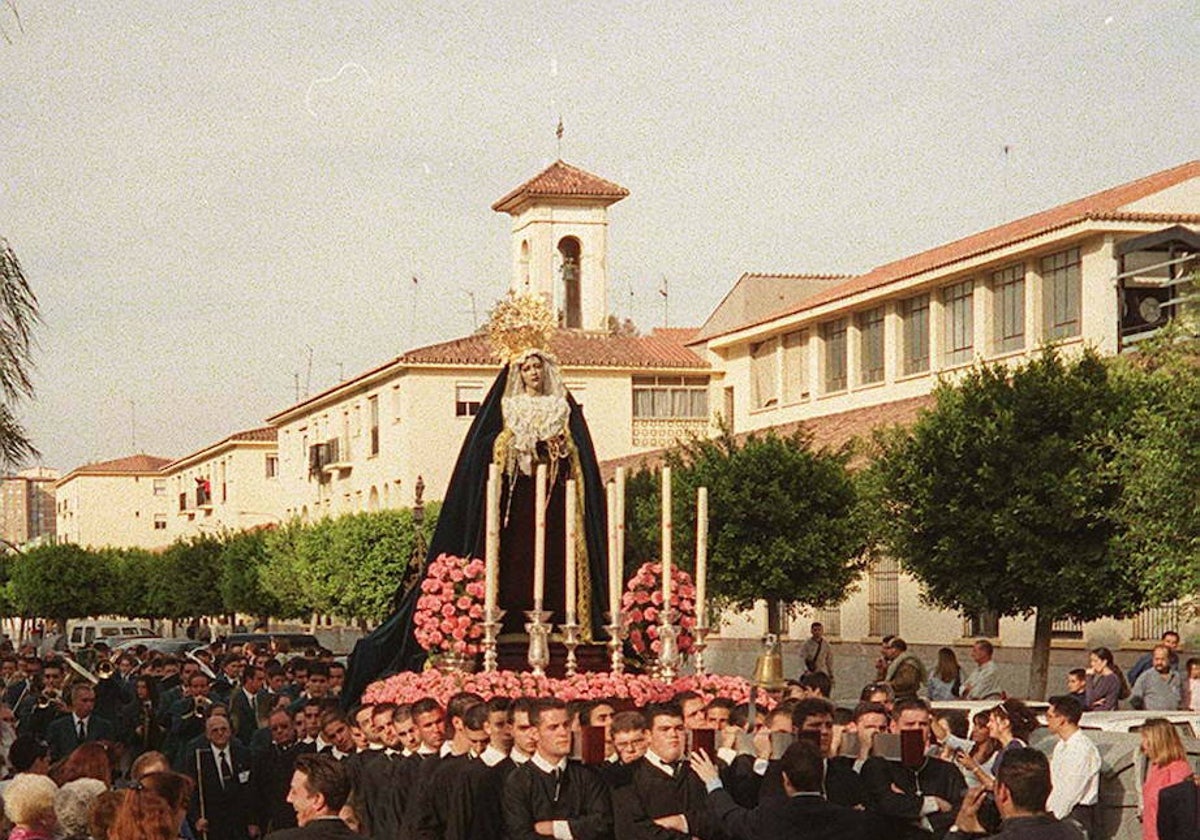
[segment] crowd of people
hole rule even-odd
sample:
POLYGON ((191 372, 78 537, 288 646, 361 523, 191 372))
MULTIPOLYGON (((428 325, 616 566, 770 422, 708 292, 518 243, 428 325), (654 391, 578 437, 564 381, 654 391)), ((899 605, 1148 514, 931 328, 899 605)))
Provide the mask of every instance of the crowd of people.
MULTIPOLYGON (((1192 657, 1183 662, 1178 653, 1181 641, 1178 631, 1167 630, 1152 650, 1139 657, 1126 675, 1119 667, 1111 650, 1100 646, 1088 652, 1088 667, 1071 669, 1066 678, 1066 692, 1079 699, 1084 711, 1116 711, 1124 701, 1128 708, 1150 711, 1200 711, 1200 657, 1192 657)), ((879 658, 875 664, 877 681, 887 681, 898 698, 921 696, 931 701, 1002 699, 1008 695, 994 657, 994 647, 986 638, 973 642, 970 655, 976 666, 969 674, 965 673, 952 647, 938 649, 936 662, 929 669, 908 647, 907 643, 899 636, 883 636, 879 658)), ((806 673, 825 675, 832 685, 834 674, 833 655, 820 622, 813 622, 810 637, 801 647, 801 656, 806 673)))
MULTIPOLYGON (((874 680, 852 705, 831 703, 833 657, 816 626, 800 677, 781 692, 746 704, 684 692, 667 703, 635 708, 618 699, 567 703, 557 698, 452 696, 444 705, 435 699, 344 707, 340 695, 345 669, 328 651, 280 652, 247 645, 228 649, 219 641, 181 658, 137 649, 115 655, 100 643, 80 657, 96 677, 83 678, 59 656, 40 657, 30 650, 0 654, 5 689, 0 711, 0 742, 6 769, 2 792, 9 840, 76 838, 95 840, 222 840, 373 837, 379 839, 498 838, 769 840, 773 838, 928 838, 956 834, 1010 838, 1080 838, 1095 830, 1101 761, 1096 747, 1079 725, 1091 692, 1106 697, 1111 658, 1096 652, 1080 697, 1068 692, 1050 699, 1044 726, 1056 740, 1049 756, 1028 746, 1039 719, 1022 701, 1005 697, 986 639, 973 646, 976 669, 965 677, 944 650, 929 672, 900 639, 886 640, 874 680), (943 690, 953 697, 996 698, 974 716, 930 709, 943 690)), ((1142 748, 1148 759, 1142 831, 1147 840, 1195 839, 1196 826, 1184 817, 1193 776, 1178 734, 1167 722, 1151 719, 1142 730, 1142 748)), ((1165 643, 1150 654, 1133 688, 1171 668, 1173 649, 1165 643)), ((1156 686, 1141 693, 1148 705, 1159 693, 1156 686)))

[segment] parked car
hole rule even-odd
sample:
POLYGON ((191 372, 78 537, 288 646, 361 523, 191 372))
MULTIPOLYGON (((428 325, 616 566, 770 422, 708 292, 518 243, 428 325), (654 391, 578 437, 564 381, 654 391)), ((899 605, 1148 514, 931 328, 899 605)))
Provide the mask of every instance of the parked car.
POLYGON ((169 655, 177 656, 194 649, 205 646, 201 642, 184 638, 143 638, 130 639, 122 642, 114 647, 114 651, 124 651, 131 650, 140 645, 144 645, 148 650, 169 655))
POLYGON ((239 645, 244 645, 252 642, 260 645, 275 646, 282 640, 286 640, 288 647, 293 654, 300 654, 307 650, 315 650, 323 647, 314 635, 305 633, 267 632, 254 632, 250 633, 231 633, 223 639, 228 646, 239 645))
POLYGON ((68 646, 71 651, 77 651, 97 641, 103 641, 112 646, 130 638, 158 638, 159 634, 152 629, 148 623, 135 620, 89 619, 69 623, 68 629, 68 646))

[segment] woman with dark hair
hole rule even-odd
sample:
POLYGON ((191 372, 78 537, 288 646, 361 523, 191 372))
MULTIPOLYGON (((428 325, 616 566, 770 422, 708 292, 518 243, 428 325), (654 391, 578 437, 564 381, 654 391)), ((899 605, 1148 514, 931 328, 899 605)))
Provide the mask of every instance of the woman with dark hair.
POLYGON ((1086 682, 1084 711, 1113 711, 1117 709, 1119 699, 1123 692, 1124 676, 1116 665, 1112 651, 1105 647, 1097 647, 1089 653, 1089 667, 1086 672, 1086 682))
POLYGON ((125 739, 134 757, 145 752, 159 750, 162 745, 164 733, 163 727, 159 724, 159 696, 157 680, 148 676, 140 675, 134 679, 134 698, 123 708, 123 730, 126 734, 125 739))
POLYGON ((999 743, 999 749, 995 752, 991 768, 987 770, 969 758, 963 761, 963 766, 970 770, 981 784, 990 791, 994 790, 996 775, 1003 763, 1004 754, 1013 749, 1026 747, 1030 735, 1039 725, 1035 714, 1020 700, 1009 698, 992 709, 989 714, 988 733, 999 743))
POLYGON ((112 786, 113 761, 110 752, 111 748, 105 741, 91 741, 79 745, 66 758, 50 769, 49 776, 60 786, 81 778, 96 779, 104 783, 107 788, 112 786))
POLYGON ((927 682, 928 696, 930 701, 947 701, 957 699, 961 685, 961 670, 953 649, 948 647, 939 648, 937 663, 930 675, 927 682))

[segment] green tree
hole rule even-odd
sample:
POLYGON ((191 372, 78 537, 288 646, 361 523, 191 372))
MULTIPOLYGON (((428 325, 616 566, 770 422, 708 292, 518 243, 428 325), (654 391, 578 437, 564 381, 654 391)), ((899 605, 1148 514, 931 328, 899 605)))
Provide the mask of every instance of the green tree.
MULTIPOLYGON (((800 430, 791 436, 751 435, 740 442, 728 433, 714 439, 694 440, 666 454, 673 471, 673 562, 694 571, 696 490, 703 485, 709 490, 709 590, 715 602, 746 610, 759 599, 767 600, 776 632, 781 606, 797 602, 821 607, 841 602, 863 570, 866 542, 859 524, 856 487, 847 467, 849 451, 813 450, 810 434, 800 430)), ((660 478, 637 473, 626 486, 630 501, 627 511, 627 544, 632 550, 648 552, 638 562, 661 554, 660 522, 661 496, 660 478)))
MULTIPOLYGON (((266 560, 259 570, 259 584, 277 600, 282 615, 332 614, 368 621, 379 621, 390 611, 417 541, 417 532, 411 509, 343 515, 307 524, 294 520, 267 534, 264 541, 266 560)), ((424 535, 431 533, 440 507, 433 503, 425 507, 424 535)))
POLYGON ((107 605, 103 601, 107 571, 99 555, 75 544, 64 543, 41 545, 31 548, 16 559, 11 567, 11 593, 15 608, 23 616, 48 618, 63 622, 68 619, 101 614, 107 605))
POLYGON ((288 611, 281 600, 263 581, 262 572, 268 562, 267 543, 269 529, 256 528, 228 534, 223 538, 220 553, 220 592, 225 612, 255 615, 263 622, 270 617, 287 618, 297 617, 296 613, 288 611))
POLYGON ((7 466, 16 466, 36 456, 38 452, 14 414, 14 404, 23 398, 31 397, 34 391, 30 373, 32 365, 32 330, 39 323, 38 302, 25 277, 19 262, 6 240, 0 237, 0 398, 0 460, 7 466))
POLYGON ((1122 487, 1111 466, 1116 436, 1132 410, 1130 395, 1099 356, 1090 349, 1069 363, 1051 348, 1021 367, 982 366, 969 371, 958 384, 941 383, 934 393, 934 404, 911 428, 880 435, 881 451, 867 478, 879 511, 877 521, 882 545, 923 583, 925 598, 934 605, 972 615, 990 609, 1003 616, 1035 616, 1035 634, 1029 681, 1031 697, 1045 694, 1052 622, 1060 619, 1091 620, 1134 613, 1146 603, 1145 568, 1121 561, 1113 546, 1119 527, 1114 515, 1122 487))
POLYGON ((1125 560, 1135 567, 1145 569, 1152 602, 1163 603, 1200 591, 1200 500, 1195 489, 1200 486, 1200 342, 1172 328, 1155 341, 1141 346, 1137 355, 1123 359, 1122 372, 1141 397, 1120 439, 1115 468, 1125 488, 1117 515, 1123 527, 1119 545, 1125 560))
POLYGON ((173 621, 208 615, 218 615, 225 612, 220 590, 222 542, 213 535, 202 535, 174 542, 155 558, 147 594, 149 614, 166 618, 173 621))

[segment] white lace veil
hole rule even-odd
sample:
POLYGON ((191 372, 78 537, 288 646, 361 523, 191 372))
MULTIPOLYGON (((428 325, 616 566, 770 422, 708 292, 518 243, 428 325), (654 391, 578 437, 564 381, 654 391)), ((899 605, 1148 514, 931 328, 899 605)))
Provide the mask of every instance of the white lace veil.
POLYGON ((566 397, 567 391, 557 364, 547 353, 530 349, 510 363, 504 396, 501 403, 504 427, 512 432, 512 446, 517 468, 524 474, 530 474, 538 443, 567 433, 569 409, 566 397), (543 395, 525 394, 520 368, 522 363, 532 356, 537 356, 543 363, 543 395))

